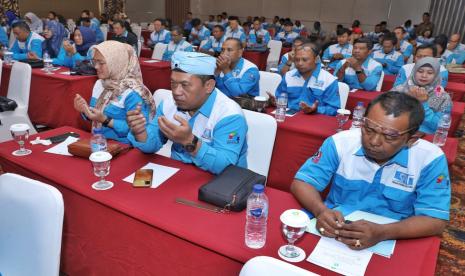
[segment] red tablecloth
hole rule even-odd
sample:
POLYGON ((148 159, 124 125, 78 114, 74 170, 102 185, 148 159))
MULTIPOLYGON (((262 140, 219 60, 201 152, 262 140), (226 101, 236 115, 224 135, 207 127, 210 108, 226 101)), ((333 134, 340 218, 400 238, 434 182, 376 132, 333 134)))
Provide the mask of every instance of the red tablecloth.
MULTIPOLYGON (((452 97, 453 101, 458 101, 465 102, 465 82, 460 82, 455 79, 451 79, 449 74, 449 76, 448 83, 446 88, 444 89, 448 92, 452 92, 452 97)), ((384 78, 382 87, 382 91, 388 91, 392 88, 395 81, 395 75, 385 75, 384 78)))
MULTIPOLYGON (((346 109, 352 110, 356 106, 357 102, 362 101, 366 107, 371 100, 372 100, 382 92, 372 92, 362 91, 358 91, 349 93, 349 95, 346 106, 346 109)), ((452 120, 451 127, 449 132, 449 136, 452 136, 457 129, 460 122, 461 118, 465 111, 465 102, 453 102, 452 113, 451 112, 452 120)))
POLYGON ((463 73, 449 73, 448 81, 452 82, 465 83, 465 74, 463 73))
MULTIPOLYGON (((70 71, 68 69, 63 68, 53 74, 47 74, 40 69, 32 69, 29 103, 28 112, 32 123, 45 125, 52 128, 68 125, 84 129, 89 129, 90 125, 81 118, 79 113, 73 109, 74 96, 78 93, 86 99, 90 99, 93 87, 97 79, 95 76, 72 76, 62 74, 58 72, 70 71)), ((6 96, 11 70, 11 66, 4 65, 3 68, 0 95, 6 96)))
POLYGON ((162 61, 152 63, 144 62, 150 59, 144 58, 140 58, 140 63, 142 74, 144 84, 153 92, 160 88, 166 89, 170 89, 170 77, 171 73, 170 62, 162 61))
POLYGON ((243 58, 244 58, 255 64, 258 68, 259 70, 264 71, 266 70, 267 60, 267 56, 268 58, 269 51, 264 52, 250 51, 244 51, 243 54, 243 58))
MULTIPOLYGON (((111 161, 111 174, 106 178, 115 183, 115 187, 107 191, 94 191, 90 185, 98 179, 93 175, 90 161, 78 158, 44 153, 45 146, 37 145, 32 147, 33 154, 26 157, 15 157, 10 154, 18 146, 13 142, 5 142, 0 145, 0 165, 8 172, 19 173, 45 182, 55 186, 63 193, 65 212, 60 270, 69 275, 233 275, 237 275, 243 263, 255 256, 266 255, 278 258, 277 251, 285 242, 281 234, 279 216, 284 210, 300 207, 291 194, 268 187, 266 192, 270 200, 267 246, 258 250, 248 249, 244 244, 244 233, 245 213, 218 214, 175 203, 175 198, 180 197, 196 201, 199 186, 212 179, 212 175, 189 165, 156 155, 143 154, 133 149, 111 161), (176 174, 156 189, 133 188, 121 180, 148 162, 181 168, 176 174)), ((408 240, 399 240, 393 255, 390 259, 373 255, 365 275, 433 275, 439 247, 439 237, 408 240)), ((320 238, 308 233, 297 243, 309 254, 320 238)), ((321 275, 336 275, 334 273, 305 261, 297 265, 321 275)), ((82 132, 69 128, 63 128, 40 134, 44 137, 70 131, 82 132)))
MULTIPOLYGON (((297 113, 294 117, 286 117, 285 122, 278 124, 277 132, 268 176, 267 185, 284 191, 288 191, 296 173, 305 162, 309 158, 319 149, 325 139, 336 133, 337 123, 335 117, 318 114, 312 115, 306 115, 302 113, 297 113)), ((453 164, 457 155, 458 139, 449 137, 443 148, 449 165, 453 164)), ((350 120, 344 125, 344 129, 350 128, 351 122, 350 120)), ((425 139, 431 141, 434 136, 428 135, 425 139)))

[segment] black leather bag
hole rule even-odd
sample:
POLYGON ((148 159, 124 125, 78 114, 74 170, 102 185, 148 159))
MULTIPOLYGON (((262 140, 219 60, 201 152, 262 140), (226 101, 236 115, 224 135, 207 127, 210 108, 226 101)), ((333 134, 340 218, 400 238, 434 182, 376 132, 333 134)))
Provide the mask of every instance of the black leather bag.
POLYGON ((33 68, 42 68, 44 67, 44 63, 43 60, 33 59, 23 59, 25 60, 20 60, 20 62, 26 63, 30 65, 32 69, 33 68))
POLYGON ((10 111, 14 111, 16 109, 17 105, 17 104, 14 100, 7 98, 3 96, 0 96, 0 112, 10 111))
POLYGON ((247 169, 232 165, 230 165, 220 174, 216 178, 199 188, 198 199, 200 200, 228 210, 239 212, 246 208, 247 200, 253 189, 253 185, 258 184, 265 184, 266 180, 266 177, 247 169))
POLYGON ((77 61, 75 66, 71 71, 72 73, 70 74, 75 75, 96 75, 96 69, 91 65, 90 61, 86 60, 82 60, 84 61, 77 61))

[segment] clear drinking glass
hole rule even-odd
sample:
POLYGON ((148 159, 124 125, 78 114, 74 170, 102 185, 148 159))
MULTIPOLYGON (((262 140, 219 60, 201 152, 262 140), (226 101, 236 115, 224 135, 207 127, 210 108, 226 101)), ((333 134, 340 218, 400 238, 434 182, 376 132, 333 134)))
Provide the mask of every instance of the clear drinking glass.
POLYGON ((89 160, 92 162, 94 174, 98 177, 100 177, 100 180, 92 184, 92 188, 96 190, 106 190, 111 188, 115 185, 113 183, 104 179, 110 172, 110 160, 112 159, 112 155, 110 153, 102 151, 98 151, 91 154, 89 160))
POLYGON ((288 244, 280 247, 279 252, 278 250, 279 255, 289 261, 302 261, 305 257, 305 252, 300 248, 294 245, 295 242, 303 236, 309 223, 309 219, 306 213, 300 210, 295 209, 291 209, 284 212, 280 217, 282 224, 282 230, 284 238, 287 240, 288 244))
POLYGON ((13 152, 12 153, 13 155, 18 156, 23 156, 31 154, 33 152, 29 149, 25 149, 25 144, 29 137, 29 125, 25 124, 14 124, 10 126, 10 131, 13 138, 19 145, 20 149, 13 152))
POLYGON ((328 66, 330 62, 331 61, 327 59, 323 59, 322 61, 323 65, 323 69, 328 69, 328 66))
POLYGON ((342 130, 343 125, 347 122, 351 113, 350 110, 344 109, 339 109, 338 108, 336 117, 338 124, 338 128, 335 130, 338 132, 342 131, 343 129, 342 130))
POLYGON ((255 108, 257 112, 263 112, 266 106, 267 98, 263 96, 256 96, 254 99, 255 108))

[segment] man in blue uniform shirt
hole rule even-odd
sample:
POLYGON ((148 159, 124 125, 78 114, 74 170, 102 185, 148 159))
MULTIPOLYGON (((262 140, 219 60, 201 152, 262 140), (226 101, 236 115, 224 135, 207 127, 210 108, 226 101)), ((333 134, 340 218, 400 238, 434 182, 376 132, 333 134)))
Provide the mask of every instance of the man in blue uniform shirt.
POLYGON ((245 48, 246 46, 246 39, 247 37, 242 28, 239 24, 239 18, 236 16, 230 16, 228 20, 229 25, 226 29, 225 34, 225 38, 234 38, 239 39, 242 44, 242 47, 245 48))
POLYGON ((404 60, 404 63, 407 63, 409 59, 412 55, 413 53, 413 45, 408 42, 407 37, 408 34, 404 28, 399 26, 394 29, 394 32, 397 39, 396 50, 400 52, 403 56, 404 60))
POLYGON ((247 40, 247 49, 258 51, 266 51, 267 49, 268 42, 270 41, 270 35, 268 31, 262 28, 261 22, 260 19, 256 18, 253 22, 253 29, 249 32, 247 40))
POLYGON ((243 49, 241 42, 235 38, 227 38, 223 44, 221 54, 217 59, 217 66, 215 74, 216 78, 216 85, 219 90, 229 97, 248 96, 259 96, 259 71, 256 65, 242 57, 243 49))
POLYGON ((372 48, 372 41, 368 38, 358 38, 354 43, 352 57, 338 62, 334 74, 339 80, 348 84, 351 89, 359 89, 369 91, 375 91, 380 80, 383 70, 382 65, 370 57, 370 55, 372 48))
POLYGON ((329 66, 331 69, 335 69, 338 61, 347 58, 351 57, 352 53, 353 47, 349 42, 350 36, 350 31, 345 28, 340 28, 336 30, 337 38, 337 44, 330 45, 324 52, 322 59, 323 61, 328 60, 330 61, 329 66))
POLYGON ((155 118, 148 124, 139 109, 127 112, 127 120, 131 130, 128 138, 135 147, 146 153, 157 152, 169 139, 173 142, 171 158, 187 163, 191 163, 207 171, 217 174, 221 173, 227 166, 232 164, 247 168, 247 143, 246 139, 248 127, 241 108, 232 100, 215 88, 214 74, 216 61, 214 57, 201 53, 177 52, 173 54, 171 65, 172 69, 171 80, 172 96, 159 104, 155 118))
POLYGON ((390 92, 381 94, 369 104, 361 128, 341 132, 328 138, 314 156, 307 160, 297 173, 291 187, 291 191, 304 208, 311 212, 317 219, 316 229, 324 236, 336 239, 357 250, 370 247, 384 240, 409 239, 441 234, 449 218, 450 196, 450 182, 446 157, 440 148, 429 142, 418 138, 416 134, 423 120, 424 112, 420 102, 406 93, 390 92), (356 210, 368 212, 398 220, 396 223, 382 224, 361 220, 345 223, 344 216, 356 210), (331 183, 331 188, 324 202, 320 194, 331 183))
POLYGON ((151 33, 149 43, 151 46, 155 46, 158 43, 168 44, 171 40, 171 35, 170 31, 166 30, 166 24, 164 20, 162 19, 155 19, 153 23, 154 28, 154 32, 151 33))
POLYGON ((384 35, 382 45, 383 46, 382 50, 373 52, 372 57, 377 61, 382 64, 384 73, 393 75, 397 74, 400 69, 404 63, 403 55, 395 50, 395 46, 397 43, 397 39, 394 34, 391 33, 384 35))
POLYGON ((192 21, 192 29, 189 35, 189 41, 190 41, 192 45, 199 46, 201 42, 202 41, 208 39, 210 36, 210 30, 202 24, 201 20, 195 17, 192 21))
POLYGON ((284 23, 284 25, 283 29, 281 32, 277 33, 274 39, 275 40, 281 41, 283 43, 283 47, 290 47, 294 41, 294 39, 298 37, 299 35, 298 33, 293 31, 293 25, 292 21, 288 20, 284 23))
POLYGON ((192 45, 185 40, 182 35, 182 31, 180 27, 176 26, 174 26, 171 31, 171 40, 170 42, 167 46, 163 54, 162 59, 162 60, 166 61, 170 61, 172 56, 175 52, 182 51, 189 52, 193 52, 193 48, 192 45))
POLYGON ((42 58, 42 43, 45 39, 37 33, 31 31, 29 27, 25 21, 18 21, 12 24, 12 31, 16 38, 11 48, 11 52, 13 52, 13 59, 18 60, 22 60, 35 57, 42 58))
POLYGON ((282 93, 286 93, 288 97, 288 107, 293 110, 297 110, 301 109, 304 113, 309 114, 316 113, 330 115, 335 115, 340 106, 340 101, 338 89, 338 82, 336 78, 328 72, 321 68, 321 63, 317 62, 319 50, 313 43, 306 43, 296 49, 294 60, 296 68, 287 72, 283 78, 275 93, 276 98, 282 93))
POLYGON ((217 56, 221 53, 222 45, 225 39, 224 32, 224 27, 221 25, 217 25, 213 27, 212 35, 202 47, 200 47, 199 51, 210 55, 217 56))

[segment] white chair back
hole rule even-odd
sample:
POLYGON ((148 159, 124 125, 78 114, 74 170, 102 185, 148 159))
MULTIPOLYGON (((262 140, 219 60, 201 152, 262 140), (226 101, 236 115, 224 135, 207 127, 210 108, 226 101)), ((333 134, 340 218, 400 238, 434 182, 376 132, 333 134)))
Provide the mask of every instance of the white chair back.
POLYGON ((108 27, 103 25, 101 25, 100 28, 103 34, 103 38, 105 42, 107 39, 108 31, 108 27))
MULTIPOLYGON (((154 100, 157 107, 158 107, 161 102, 172 97, 172 92, 171 90, 163 89, 159 89, 154 92, 153 97, 154 100)), ((171 140, 168 140, 165 144, 160 150, 155 153, 169 158, 171 157, 171 150, 172 144, 173 144, 171 140)))
POLYGON ((8 173, 0 176, 0 219, 1 223, 0 232, 0 266, 2 275, 35 275, 40 276, 59 275, 59 271, 64 207, 62 195, 57 189, 47 184, 18 175, 8 173))
POLYGON ((282 78, 280 74, 270 72, 260 71, 259 72, 260 77, 259 82, 259 95, 267 98, 269 97, 266 92, 269 92, 274 95, 276 90, 281 82, 282 78))
POLYGON ((376 87, 376 91, 379 91, 377 92, 381 91, 384 79, 384 75, 385 75, 383 71, 381 74, 381 75, 380 79, 376 87))
POLYGON ((142 43, 139 39, 137 42, 137 56, 140 57, 142 45, 142 43))
POLYGON ((30 129, 29 133, 33 134, 37 133, 28 116, 28 107, 30 90, 31 76, 31 66, 28 64, 20 62, 15 62, 12 67, 10 77, 7 95, 8 98, 15 100, 18 106, 14 111, 0 112, 0 120, 2 123, 0 126, 0 142, 11 140, 12 138, 9 131, 10 125, 17 123, 25 123, 29 125, 30 129))
POLYGON ((276 120, 272 116, 265 114, 247 110, 243 110, 248 127, 247 139, 248 149, 247 157, 248 169, 265 176, 268 176, 268 173, 276 136, 277 126, 276 120))
POLYGON ((269 52, 269 54, 267 60, 267 71, 268 71, 272 68, 277 68, 279 63, 280 56, 282 47, 282 41, 270 40, 268 44, 269 52))
POLYGON ((137 25, 133 25, 135 26, 131 26, 133 33, 136 34, 136 35, 139 41, 141 37, 142 27, 137 25))
POLYGON ((141 22, 140 25, 142 29, 147 29, 149 25, 149 23, 147 22, 141 22))
POLYGON ((298 267, 291 264, 268 256, 257 256, 247 261, 242 268, 240 272, 239 276, 264 276, 275 275, 298 276, 316 276, 318 275, 311 272, 298 267))
POLYGON ((347 84, 342 82, 338 82, 338 86, 340 101, 340 107, 341 109, 345 109, 350 90, 350 88, 347 84))
POLYGON ((154 50, 152 54, 152 59, 155 59, 162 60, 163 56, 164 53, 168 45, 168 44, 161 43, 157 43, 154 48, 154 50))

